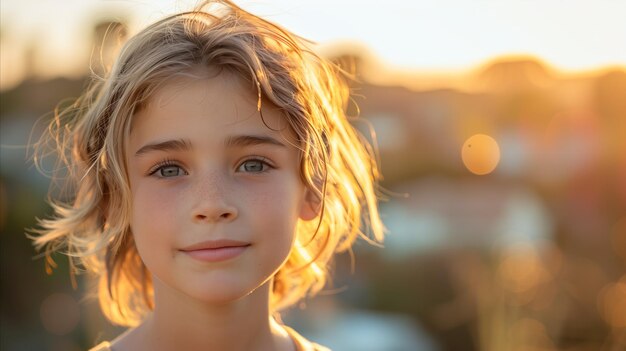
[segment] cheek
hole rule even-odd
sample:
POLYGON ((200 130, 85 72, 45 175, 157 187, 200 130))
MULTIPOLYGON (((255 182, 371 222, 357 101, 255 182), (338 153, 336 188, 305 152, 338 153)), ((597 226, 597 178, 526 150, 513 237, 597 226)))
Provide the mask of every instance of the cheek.
POLYGON ((133 191, 132 198, 132 207, 131 228, 139 249, 144 246, 153 246, 167 237, 162 234, 169 232, 168 228, 172 226, 176 204, 178 197, 176 193, 168 193, 162 189, 158 191, 147 186, 139 186, 133 191))
POLYGON ((291 181, 277 183, 275 187, 270 187, 258 192, 248 201, 251 206, 250 210, 256 222, 255 226, 260 229, 258 235, 262 235, 264 240, 281 251, 289 251, 295 237, 295 229, 298 217, 300 200, 298 183, 291 181))

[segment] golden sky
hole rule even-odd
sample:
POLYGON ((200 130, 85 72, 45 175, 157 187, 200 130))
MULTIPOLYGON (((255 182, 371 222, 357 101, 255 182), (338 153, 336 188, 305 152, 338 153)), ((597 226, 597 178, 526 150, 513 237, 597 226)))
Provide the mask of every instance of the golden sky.
MULTIPOLYGON (((273 0, 241 0, 235 2, 244 8, 278 23, 299 34, 322 44, 350 40, 363 44, 384 62, 394 67, 429 71, 457 71, 473 67, 497 56, 525 54, 538 57, 560 69, 573 71, 594 69, 612 65, 626 65, 626 26, 622 20, 626 10, 626 1, 610 0, 589 1, 585 0, 441 0, 437 1, 417 0, 412 1, 328 0, 305 1, 273 0)), ((106 17, 125 21, 131 26, 131 33, 151 22, 174 11, 187 9, 197 1, 189 0, 65 0, 61 1, 39 0, 5 0, 0 2, 2 43, 1 58, 1 84, 4 89, 18 81, 24 73, 26 52, 35 52, 35 60, 31 63, 38 76, 75 75, 86 73, 85 63, 91 54, 89 43, 93 23, 106 17)))

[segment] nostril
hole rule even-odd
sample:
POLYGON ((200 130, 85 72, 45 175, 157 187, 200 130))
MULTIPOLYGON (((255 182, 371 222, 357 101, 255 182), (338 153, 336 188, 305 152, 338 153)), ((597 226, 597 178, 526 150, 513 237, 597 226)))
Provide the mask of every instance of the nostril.
POLYGON ((193 215, 194 221, 203 222, 226 221, 230 221, 234 220, 237 216, 237 210, 233 207, 228 208, 225 207, 221 208, 206 208, 202 210, 197 210, 193 215))

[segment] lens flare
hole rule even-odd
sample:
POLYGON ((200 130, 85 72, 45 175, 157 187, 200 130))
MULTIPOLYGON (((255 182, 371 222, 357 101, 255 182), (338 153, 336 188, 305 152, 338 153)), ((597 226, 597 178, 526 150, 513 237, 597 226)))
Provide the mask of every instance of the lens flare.
POLYGON ((485 175, 491 173, 497 166, 500 160, 500 149, 498 143, 490 136, 483 134, 476 134, 466 140, 462 148, 462 160, 467 169, 471 172, 478 175, 485 175))

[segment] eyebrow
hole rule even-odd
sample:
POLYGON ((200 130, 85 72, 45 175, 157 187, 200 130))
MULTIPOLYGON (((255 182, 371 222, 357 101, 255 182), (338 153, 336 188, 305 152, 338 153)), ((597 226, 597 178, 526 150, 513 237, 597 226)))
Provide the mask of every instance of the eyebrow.
POLYGON ((241 135, 237 136, 232 136, 228 138, 225 143, 225 147, 240 147, 266 144, 279 146, 282 147, 286 147, 286 145, 274 138, 269 136, 253 135, 241 135))
MULTIPOLYGON (((225 142, 225 147, 241 147, 259 145, 273 145, 282 147, 286 147, 286 145, 273 137, 257 135, 240 135, 238 136, 232 136, 227 138, 225 142)), ((192 145, 190 141, 186 139, 177 139, 173 140, 169 140, 161 142, 151 143, 143 146, 135 152, 135 156, 140 156, 153 151, 184 151, 192 149, 192 145)))
POLYGON ((191 144, 188 140, 182 139, 177 139, 175 140, 169 140, 161 142, 151 143, 143 146, 135 152, 135 156, 139 156, 143 155, 152 151, 174 151, 172 150, 182 151, 191 149, 191 144))

